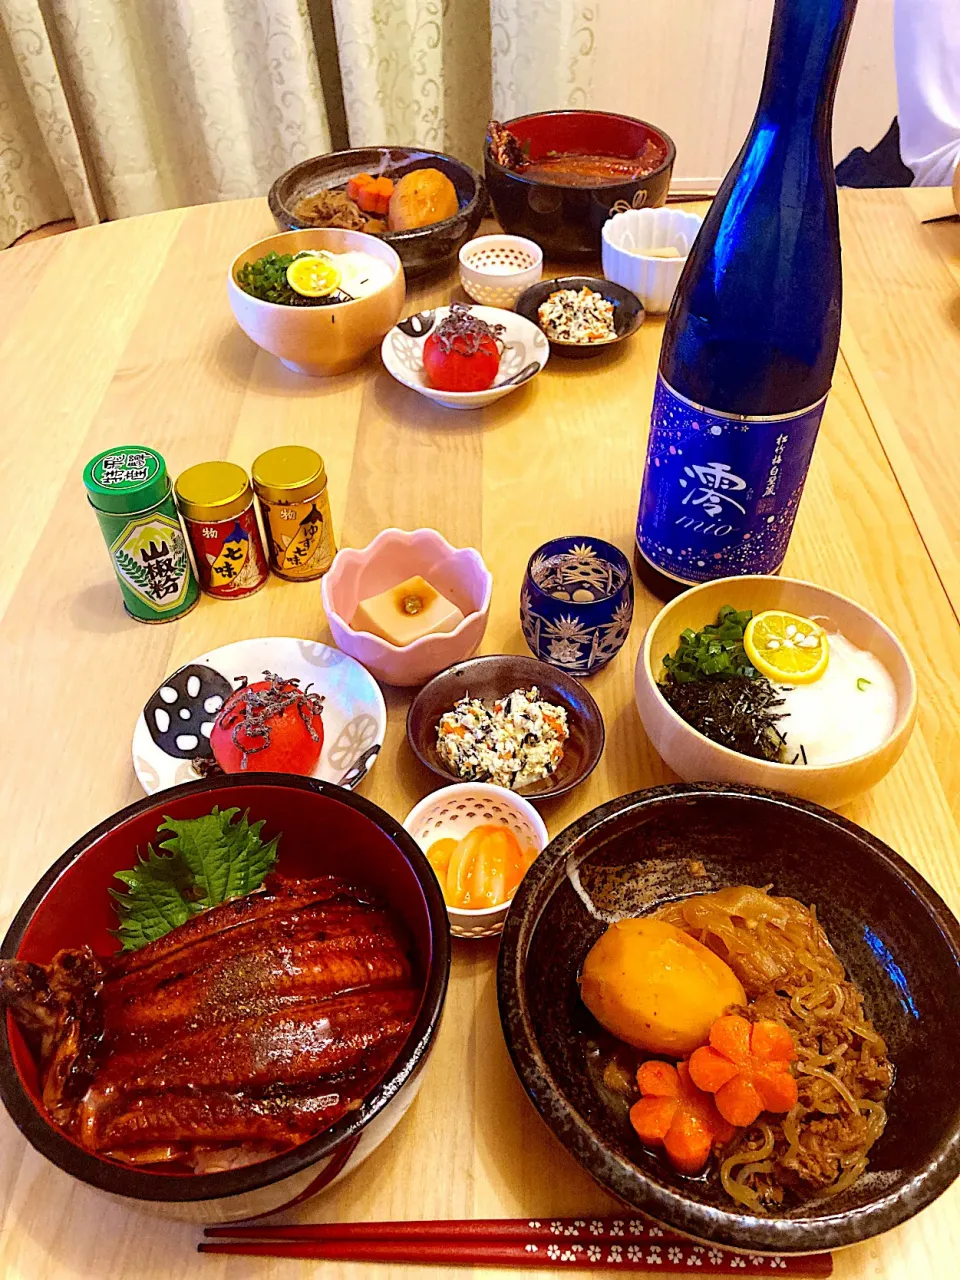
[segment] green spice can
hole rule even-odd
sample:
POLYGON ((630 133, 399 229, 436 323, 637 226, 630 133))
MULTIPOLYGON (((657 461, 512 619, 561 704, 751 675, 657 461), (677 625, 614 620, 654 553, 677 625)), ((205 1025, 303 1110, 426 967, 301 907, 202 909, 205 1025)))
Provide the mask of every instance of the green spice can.
POLYGON ((111 557, 127 613, 139 622, 160 623, 178 619, 194 607, 199 598, 199 588, 188 556, 187 545, 163 457, 151 449, 141 446, 121 446, 100 453, 87 464, 82 478, 111 557))

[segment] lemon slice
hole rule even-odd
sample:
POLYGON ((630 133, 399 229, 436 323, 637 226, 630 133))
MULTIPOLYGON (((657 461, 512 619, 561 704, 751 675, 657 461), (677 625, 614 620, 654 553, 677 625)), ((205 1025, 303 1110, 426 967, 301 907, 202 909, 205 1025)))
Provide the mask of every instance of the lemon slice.
POLYGON ((819 625, 807 618, 777 610, 767 610, 753 617, 745 630, 743 642, 747 657, 760 673, 773 681, 792 685, 809 684, 821 678, 829 663, 828 637, 819 625))
POLYGON ((340 287, 341 274, 338 268, 329 258, 315 254, 295 258, 289 265, 286 272, 286 279, 291 288, 304 297, 328 297, 340 287))

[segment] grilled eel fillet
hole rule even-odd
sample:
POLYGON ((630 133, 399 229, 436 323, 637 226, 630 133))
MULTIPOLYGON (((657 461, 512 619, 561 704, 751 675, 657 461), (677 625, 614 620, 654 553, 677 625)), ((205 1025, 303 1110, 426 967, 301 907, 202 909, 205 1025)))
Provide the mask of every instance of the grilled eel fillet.
POLYGON ((0 1007, 7 1006, 38 1049, 43 1100, 54 1122, 89 1151, 143 1165, 175 1161, 204 1172, 249 1163, 317 1134, 357 1106, 389 1067, 411 1031, 420 1001, 398 922, 362 892, 335 877, 294 881, 271 877, 261 890, 204 912, 145 947, 104 960, 85 948, 61 951, 48 966, 0 960, 0 1007))

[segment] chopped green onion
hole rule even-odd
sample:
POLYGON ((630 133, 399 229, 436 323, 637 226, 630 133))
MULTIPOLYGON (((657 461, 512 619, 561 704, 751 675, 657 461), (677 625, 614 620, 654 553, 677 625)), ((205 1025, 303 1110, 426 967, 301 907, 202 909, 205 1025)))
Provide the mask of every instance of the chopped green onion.
POLYGON ((868 679, 864 677, 859 677, 856 682, 857 688, 861 692, 865 691, 872 682, 868 679))
POLYGON ((743 645, 745 628, 753 616, 750 610, 738 611, 726 604, 720 609, 716 623, 707 625, 698 632, 688 628, 681 633, 679 645, 674 654, 665 656, 663 663, 667 675, 680 684, 696 680, 724 680, 739 677, 755 679, 758 673, 746 655, 743 645))

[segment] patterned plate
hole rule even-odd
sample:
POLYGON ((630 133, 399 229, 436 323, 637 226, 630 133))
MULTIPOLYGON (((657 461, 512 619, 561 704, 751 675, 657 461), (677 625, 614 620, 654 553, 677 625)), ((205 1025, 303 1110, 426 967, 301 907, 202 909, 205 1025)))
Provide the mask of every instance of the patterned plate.
POLYGON ((501 341, 503 345, 499 369, 493 386, 483 391, 469 392, 447 392, 431 387, 427 381, 423 364, 423 347, 428 336, 450 312, 450 307, 444 306, 407 317, 387 333, 381 345, 381 354, 386 369, 398 381, 437 403, 451 409, 476 409, 486 406, 528 382, 540 372, 549 359, 549 344, 545 336, 535 324, 511 311, 498 308, 470 305, 472 313, 489 324, 502 326, 501 341))
POLYGON ((200 656, 171 674, 151 696, 137 720, 133 738, 133 767, 147 795, 201 776, 194 759, 209 755, 209 735, 215 718, 226 697, 246 678, 252 684, 268 670, 286 679, 295 678, 325 698, 323 713, 324 744, 315 776, 353 790, 374 764, 383 742, 386 725, 386 708, 378 684, 362 665, 341 651, 320 643, 292 638, 261 638, 234 643, 200 656))

